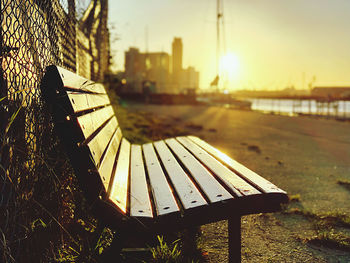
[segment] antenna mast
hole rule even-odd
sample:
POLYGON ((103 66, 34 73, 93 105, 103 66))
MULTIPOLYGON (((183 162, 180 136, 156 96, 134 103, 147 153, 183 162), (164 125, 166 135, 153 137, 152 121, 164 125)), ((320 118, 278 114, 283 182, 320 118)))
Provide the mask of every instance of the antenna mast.
POLYGON ((220 19, 221 21, 223 17, 223 13, 222 9, 221 0, 217 0, 217 23, 217 39, 216 62, 216 76, 215 78, 210 84, 211 87, 216 87, 217 91, 220 89, 218 88, 220 79, 219 75, 219 71, 220 47, 220 19))
POLYGON ((216 63, 216 72, 218 77, 219 75, 219 66, 220 48, 220 18, 222 17, 221 10, 220 6, 221 0, 217 0, 217 46, 216 63))
MULTIPOLYGON (((219 89, 219 82, 223 83, 222 82, 222 77, 224 76, 220 76, 220 66, 221 48, 222 43, 221 42, 221 35, 224 35, 224 29, 223 10, 223 1, 221 0, 217 0, 217 46, 216 63, 217 83, 217 89, 219 89)), ((225 38, 223 44, 225 45, 225 38)), ((226 47, 223 48, 226 49, 226 47)), ((223 51, 226 52, 226 50, 223 51)))

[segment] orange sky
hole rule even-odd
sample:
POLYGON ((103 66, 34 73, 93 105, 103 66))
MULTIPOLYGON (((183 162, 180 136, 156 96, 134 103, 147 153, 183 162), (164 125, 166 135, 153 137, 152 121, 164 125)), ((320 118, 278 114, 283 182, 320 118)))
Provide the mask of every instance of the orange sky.
MULTIPOLYGON (((307 87, 313 76, 317 76, 315 85, 350 85, 350 0, 248 0, 224 0, 225 38, 226 50, 232 53, 238 62, 235 78, 231 78, 229 89, 240 89, 244 88, 253 89, 280 89, 293 85, 297 88, 307 87)), ((145 28, 148 28, 148 41, 149 51, 163 51, 171 53, 171 42, 175 36, 183 38, 184 50, 184 67, 194 65, 200 72, 200 88, 207 88, 216 73, 216 0, 130 0, 126 1, 118 0, 109 0, 109 22, 112 27, 111 45, 115 59, 116 70, 124 70, 124 52, 131 46, 138 47, 141 51, 145 51, 146 45, 145 28), (121 40, 115 39, 116 33, 121 40)))

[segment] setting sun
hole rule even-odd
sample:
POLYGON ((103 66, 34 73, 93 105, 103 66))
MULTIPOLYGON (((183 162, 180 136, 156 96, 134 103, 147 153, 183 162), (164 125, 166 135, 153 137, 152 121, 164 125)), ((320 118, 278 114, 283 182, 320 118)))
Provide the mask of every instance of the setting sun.
POLYGON ((219 67, 220 74, 226 84, 232 84, 232 82, 236 80, 239 76, 240 70, 240 63, 239 59, 237 55, 233 53, 226 53, 225 55, 221 56, 219 63, 220 69, 219 67))

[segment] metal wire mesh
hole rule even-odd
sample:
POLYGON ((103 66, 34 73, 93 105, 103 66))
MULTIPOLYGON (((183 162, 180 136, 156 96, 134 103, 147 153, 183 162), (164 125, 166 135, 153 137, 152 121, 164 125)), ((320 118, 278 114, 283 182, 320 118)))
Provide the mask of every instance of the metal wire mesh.
MULTIPOLYGON (((22 261, 21 256, 29 246, 25 244, 29 238, 30 228, 38 222, 38 213, 28 214, 28 210, 37 211, 38 205, 45 208, 56 203, 57 196, 44 198, 40 195, 45 193, 45 187, 55 190, 62 187, 64 174, 72 172, 64 155, 59 149, 57 140, 54 135, 50 118, 47 114, 40 96, 40 82, 46 66, 53 64, 59 65, 92 79, 101 80, 104 73, 108 68, 109 46, 107 22, 107 0, 94 0, 90 1, 82 0, 0 0, 1 6, 0 25, 0 156, 0 250, 4 250, 0 258, 5 262, 22 261)), ((62 211, 56 211, 55 215, 50 212, 51 217, 59 216, 62 211)))

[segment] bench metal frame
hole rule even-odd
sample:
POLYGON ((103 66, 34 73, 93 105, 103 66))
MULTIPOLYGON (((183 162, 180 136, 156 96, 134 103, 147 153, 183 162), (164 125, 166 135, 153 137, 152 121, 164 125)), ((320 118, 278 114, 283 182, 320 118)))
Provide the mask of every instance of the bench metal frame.
POLYGON ((241 215, 276 211, 280 209, 280 204, 288 201, 287 193, 276 186, 197 137, 193 136, 185 136, 168 139, 142 145, 130 144, 123 135, 107 93, 103 85, 95 83, 57 66, 50 66, 46 70, 41 87, 43 96, 52 115, 56 131, 65 149, 88 201, 92 204, 103 223, 120 231, 127 231, 129 235, 154 235, 228 219, 229 245, 229 262, 241 262, 241 215))

